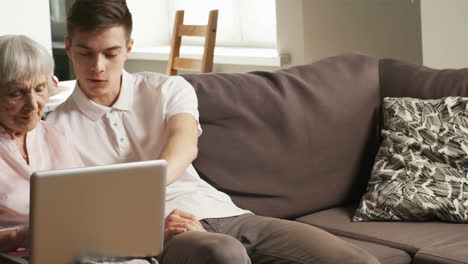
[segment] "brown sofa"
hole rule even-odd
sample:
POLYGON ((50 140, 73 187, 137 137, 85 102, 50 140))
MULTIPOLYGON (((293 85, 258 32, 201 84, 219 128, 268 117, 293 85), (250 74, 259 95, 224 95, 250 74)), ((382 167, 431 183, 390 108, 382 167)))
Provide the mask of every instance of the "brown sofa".
POLYGON ((468 96, 468 69, 456 70, 437 70, 392 59, 381 60, 358 54, 343 54, 313 63, 272 72, 253 72, 245 74, 212 73, 183 75, 195 88, 199 99, 200 121, 204 131, 199 142, 199 154, 194 164, 201 176, 214 186, 230 195, 237 205, 261 215, 290 219, 319 227, 367 250, 376 256, 382 263, 405 264, 468 263, 468 225, 439 222, 352 222, 353 213, 365 190, 379 144, 379 128, 381 124, 381 105, 383 97, 412 97, 426 99, 450 96, 468 96))

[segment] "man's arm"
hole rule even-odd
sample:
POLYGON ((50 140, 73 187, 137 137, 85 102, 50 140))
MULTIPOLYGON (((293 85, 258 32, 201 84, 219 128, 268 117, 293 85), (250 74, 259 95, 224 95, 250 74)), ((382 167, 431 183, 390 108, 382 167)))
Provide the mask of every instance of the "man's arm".
POLYGON ((167 126, 168 126, 168 135, 166 143, 161 152, 160 159, 165 159, 168 165, 167 178, 167 185, 171 184, 179 178, 196 157, 198 150, 197 146, 198 140, 198 125, 197 121, 193 115, 186 113, 178 113, 169 118, 167 126))

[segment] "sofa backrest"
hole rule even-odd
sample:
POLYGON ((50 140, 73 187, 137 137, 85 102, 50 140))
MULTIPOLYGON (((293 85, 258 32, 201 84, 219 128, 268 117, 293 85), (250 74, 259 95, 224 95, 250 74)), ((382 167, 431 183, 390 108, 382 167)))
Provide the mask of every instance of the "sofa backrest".
POLYGON ((468 69, 448 69, 438 70, 415 64, 408 63, 393 59, 383 59, 379 61, 379 70, 381 93, 381 97, 410 97, 424 99, 434 99, 449 96, 461 96, 468 97, 468 69))
POLYGON ((184 76, 196 89, 199 101, 200 121, 203 131, 199 141, 199 154, 193 164, 202 177, 215 187, 229 194, 237 205, 261 215, 292 218, 345 203, 360 197, 364 191, 377 147, 377 121, 380 101, 378 70, 378 61, 373 58, 356 54, 346 54, 325 59, 311 64, 298 66, 273 72, 190 74, 184 76))

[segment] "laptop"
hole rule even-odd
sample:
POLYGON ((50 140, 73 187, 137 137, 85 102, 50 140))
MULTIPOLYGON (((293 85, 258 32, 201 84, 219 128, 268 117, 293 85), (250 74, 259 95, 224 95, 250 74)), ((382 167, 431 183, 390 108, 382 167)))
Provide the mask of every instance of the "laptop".
POLYGON ((29 263, 40 264, 63 263, 75 263, 82 259, 100 259, 135 257, 147 257, 159 255, 163 248, 164 232, 164 212, 167 163, 163 160, 158 160, 81 168, 36 172, 31 176, 30 229, 30 242, 29 255, 26 260, 21 254, 2 254, 3 258, 7 258, 14 263, 29 263))

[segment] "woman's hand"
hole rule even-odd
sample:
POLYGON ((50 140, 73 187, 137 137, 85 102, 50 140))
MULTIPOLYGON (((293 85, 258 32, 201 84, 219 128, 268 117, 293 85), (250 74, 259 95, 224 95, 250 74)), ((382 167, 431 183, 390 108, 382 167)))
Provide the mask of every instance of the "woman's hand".
POLYGON ((165 221, 165 225, 164 240, 167 241, 176 235, 190 231, 206 232, 206 231, 201 224, 196 218, 196 217, 189 213, 176 209, 175 209, 166 217, 165 221))
POLYGON ((25 226, 20 226, 15 228, 0 230, 0 252, 13 251, 18 249, 19 248, 27 248, 28 246, 28 242, 29 226, 27 225, 23 225, 25 226))

